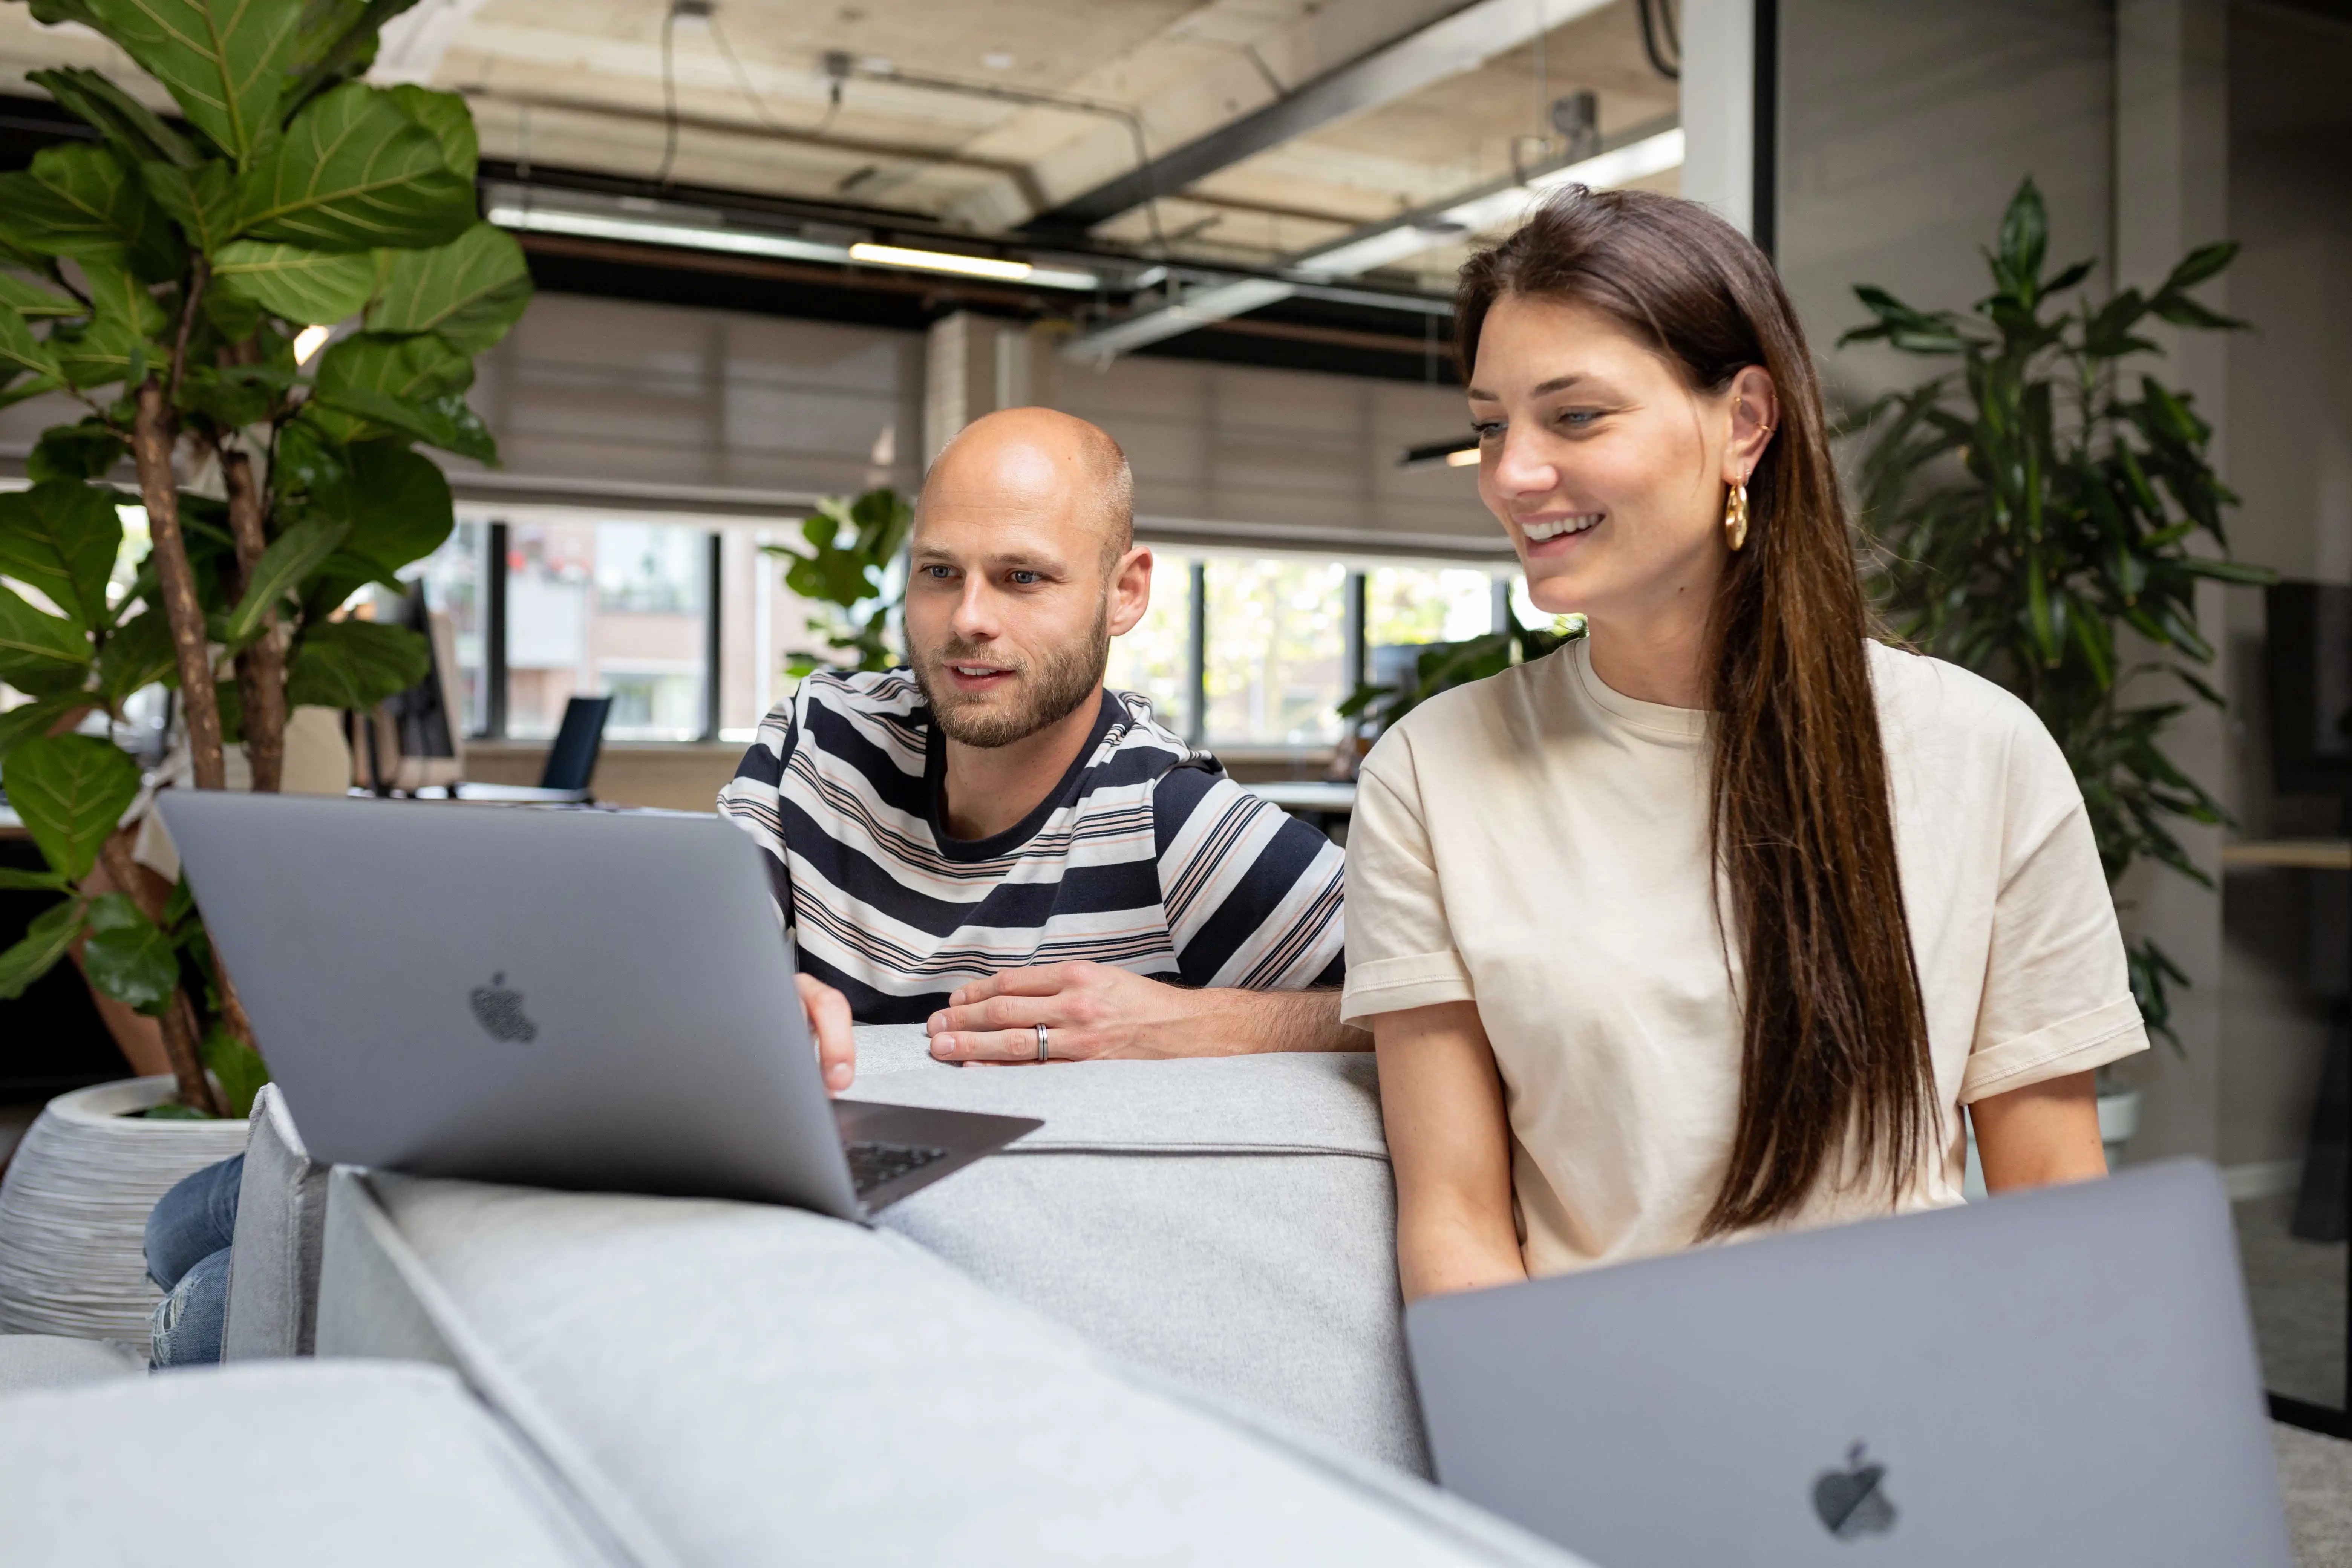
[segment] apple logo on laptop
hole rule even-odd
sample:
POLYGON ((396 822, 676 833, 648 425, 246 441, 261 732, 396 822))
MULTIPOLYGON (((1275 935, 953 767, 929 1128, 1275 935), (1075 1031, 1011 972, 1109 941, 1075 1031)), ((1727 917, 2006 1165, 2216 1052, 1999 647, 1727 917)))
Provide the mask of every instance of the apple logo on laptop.
POLYGON ((493 1039, 528 1043, 535 1039, 538 1029, 523 1012, 523 994, 505 986, 505 972, 495 973, 489 985, 475 987, 469 994, 469 1007, 479 1023, 493 1039))
POLYGON ((1817 1479, 1812 1489, 1812 1506, 1824 1525, 1840 1540, 1849 1541, 1889 1531, 1895 1522, 1896 1510, 1881 1488, 1886 1471, 1884 1465, 1865 1462, 1864 1445, 1857 1440, 1848 1451, 1846 1468, 1823 1471, 1817 1479))

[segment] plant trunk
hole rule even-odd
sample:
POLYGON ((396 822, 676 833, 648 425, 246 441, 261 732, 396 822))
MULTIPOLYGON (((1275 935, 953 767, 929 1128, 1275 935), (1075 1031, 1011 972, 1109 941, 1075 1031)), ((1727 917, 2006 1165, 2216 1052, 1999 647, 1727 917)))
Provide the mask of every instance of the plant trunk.
MULTIPOLYGON (((236 656, 236 667, 244 715, 244 742, 256 793, 278 793, 282 782, 287 713, 285 653, 274 608, 265 618, 260 635, 236 656)), ((262 500, 247 454, 223 448, 218 454, 227 492, 228 510, 238 567, 237 599, 241 599, 267 548, 262 500)))
POLYGON ((189 745, 194 783, 198 788, 219 789, 225 787, 225 755, 205 619, 180 524, 171 458, 177 426, 163 385, 152 375, 137 390, 132 450, 147 515, 160 591, 173 637, 181 686, 181 710, 189 745))
MULTIPOLYGON (((175 1080, 177 1097, 182 1103, 215 1115, 226 1114, 202 1064, 200 1022, 184 985, 175 987, 165 1010, 157 1019, 165 1053, 175 1080)), ((169 898, 169 889, 133 858, 131 848, 136 828, 119 828, 101 844, 100 858, 108 880, 161 928, 169 898)))
POLYGON ((159 1019, 165 1049, 172 1064, 179 1102, 215 1117, 226 1115, 226 1109, 215 1093, 201 1061, 200 1029, 194 1007, 184 986, 174 986, 168 1006, 159 1019))

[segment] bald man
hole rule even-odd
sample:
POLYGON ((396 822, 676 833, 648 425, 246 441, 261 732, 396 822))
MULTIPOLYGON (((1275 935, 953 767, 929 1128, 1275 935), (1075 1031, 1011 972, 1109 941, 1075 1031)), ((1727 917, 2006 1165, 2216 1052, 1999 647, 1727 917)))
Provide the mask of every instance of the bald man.
POLYGON ((719 805, 766 849, 778 906, 795 940, 829 1086, 845 1089, 855 1072, 849 1023, 926 1023, 934 1058, 961 1064, 1362 1047, 1364 1038, 1339 1024, 1337 987, 1342 977, 1342 856, 1326 838, 1231 783, 1216 760, 1153 721, 1145 699, 1103 688, 1110 639, 1137 625, 1149 606, 1152 555, 1132 539, 1132 478, 1117 443, 1093 425, 1051 410, 1024 407, 983 416, 957 436, 930 468, 915 513, 905 612, 909 668, 878 674, 814 675, 768 716, 719 805))

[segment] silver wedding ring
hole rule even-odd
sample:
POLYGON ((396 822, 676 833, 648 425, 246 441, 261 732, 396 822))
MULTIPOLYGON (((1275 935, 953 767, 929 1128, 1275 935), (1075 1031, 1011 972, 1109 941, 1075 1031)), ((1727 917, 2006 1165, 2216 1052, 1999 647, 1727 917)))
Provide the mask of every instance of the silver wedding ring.
POLYGON ((1049 1038, 1047 1026, 1041 1023, 1034 1026, 1037 1047, 1036 1063, 1046 1063, 1049 1059, 1049 1038))

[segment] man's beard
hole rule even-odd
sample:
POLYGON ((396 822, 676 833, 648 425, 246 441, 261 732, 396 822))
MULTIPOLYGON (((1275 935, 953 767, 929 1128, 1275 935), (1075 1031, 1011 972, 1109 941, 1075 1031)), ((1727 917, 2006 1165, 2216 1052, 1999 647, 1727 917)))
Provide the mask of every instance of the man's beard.
POLYGON ((1099 691, 1108 665, 1108 600, 1098 607, 1091 630, 1084 640, 1054 650, 1035 665, 1005 666, 1003 655, 953 639, 915 662, 913 673, 940 728, 952 741, 984 750, 1010 745, 1065 719, 1099 691), (943 668, 961 661, 1012 668, 1021 697, 1001 707, 985 698, 968 698, 956 690, 943 668))

